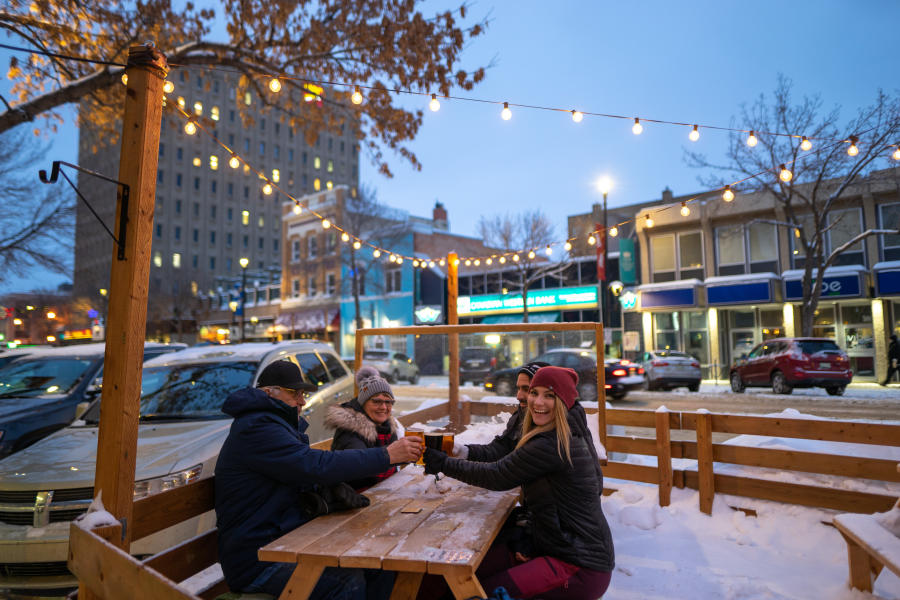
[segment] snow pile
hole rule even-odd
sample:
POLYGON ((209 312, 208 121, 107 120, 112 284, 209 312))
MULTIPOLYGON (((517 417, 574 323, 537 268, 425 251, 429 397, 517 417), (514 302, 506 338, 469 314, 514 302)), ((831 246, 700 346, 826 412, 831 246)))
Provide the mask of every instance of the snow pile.
POLYGON ((898 504, 890 511, 883 513, 877 513, 873 515, 876 521, 883 527, 898 537, 900 537, 900 504, 898 504))
POLYGON ((99 527, 114 525, 120 523, 112 514, 105 510, 102 501, 102 491, 97 493, 97 497, 93 499, 86 512, 80 515, 74 519, 74 523, 80 527, 87 530, 93 529, 99 527))

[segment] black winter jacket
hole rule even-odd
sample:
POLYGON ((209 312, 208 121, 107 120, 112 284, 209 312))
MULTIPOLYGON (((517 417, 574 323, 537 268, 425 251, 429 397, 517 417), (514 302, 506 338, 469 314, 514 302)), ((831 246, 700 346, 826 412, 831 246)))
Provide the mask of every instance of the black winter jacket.
POLYGON ((539 434, 498 461, 489 463, 449 458, 445 462, 442 471, 447 475, 473 485, 493 490, 506 490, 522 485, 525 506, 531 514, 533 527, 532 542, 537 555, 552 556, 575 565, 601 572, 611 572, 614 567, 614 549, 611 533, 601 507, 602 478, 590 438, 583 435, 582 417, 576 412, 568 411, 568 421, 572 435, 570 445, 572 464, 558 455, 556 431, 550 431, 539 434))
MULTIPOLYGON (((399 425, 396 420, 392 417, 382 424, 377 424, 368 417, 355 398, 338 406, 331 406, 326 413, 325 425, 336 430, 332 441, 331 450, 364 449, 389 444, 397 440, 399 425), (390 436, 386 444, 378 444, 378 434, 390 436)), ((370 487, 381 481, 385 477, 371 476, 346 482, 357 490, 370 487)))
POLYGON ((494 462, 512 452, 521 437, 522 423, 524 416, 525 409, 520 406, 510 418, 505 429, 501 435, 495 437, 493 441, 488 444, 484 445, 475 444, 467 445, 468 451, 467 459, 471 461, 482 462, 494 462))
POLYGON ((305 430, 309 424, 298 417, 296 409, 270 397, 261 389, 245 388, 230 394, 223 406, 223 411, 234 417, 229 434, 220 452, 215 471, 215 505, 217 521, 219 559, 229 588, 233 591, 244 590, 270 563, 261 563, 257 557, 258 549, 308 521, 309 517, 301 508, 298 500, 300 492, 315 490, 317 485, 329 486, 346 480, 374 474, 389 469, 388 453, 385 447, 341 452, 329 452, 311 449, 305 430))
POLYGON ((896 359, 900 362, 900 344, 897 342, 892 340, 889 344, 888 351, 888 360, 896 359))

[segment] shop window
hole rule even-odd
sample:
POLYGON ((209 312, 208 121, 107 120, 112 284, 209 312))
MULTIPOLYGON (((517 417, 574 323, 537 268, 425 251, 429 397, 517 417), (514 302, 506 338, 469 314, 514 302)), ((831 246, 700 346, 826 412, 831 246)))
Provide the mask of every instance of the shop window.
POLYGON ((778 309, 772 310, 761 310, 759 314, 762 337, 763 341, 784 336, 783 311, 778 309))
MULTIPOLYGON (((882 229, 892 229, 896 230, 900 225, 900 203, 895 204, 888 204, 879 206, 880 218, 880 225, 882 229)), ((891 261, 900 260, 900 234, 888 234, 890 235, 879 236, 882 244, 882 260, 887 261, 891 261)))
POLYGON ((851 368, 855 375, 870 377, 875 376, 875 364, 874 331, 872 319, 871 304, 859 305, 849 305, 841 304, 840 309, 841 319, 843 326, 844 341, 843 345, 850 358, 851 368))
POLYGON ((458 295, 462 296, 465 295, 471 295, 471 277, 460 276, 458 279, 458 295))
POLYGON ((834 307, 820 307, 814 311, 812 337, 822 337, 835 338, 835 311, 834 307))
MULTIPOLYGON (((486 287, 483 273, 472 275, 470 279, 471 283, 471 295, 481 295, 485 294, 486 287)), ((542 280, 533 282, 529 287, 532 289, 537 289, 542 288, 542 280)))
POLYGON ((651 267, 653 282, 663 282, 675 280, 675 264, 676 260, 675 249, 675 236, 671 234, 661 235, 651 237, 650 241, 651 257, 651 267))
POLYGON ((654 320, 655 340, 657 349, 679 349, 679 312, 670 312, 668 313, 653 313, 654 320))

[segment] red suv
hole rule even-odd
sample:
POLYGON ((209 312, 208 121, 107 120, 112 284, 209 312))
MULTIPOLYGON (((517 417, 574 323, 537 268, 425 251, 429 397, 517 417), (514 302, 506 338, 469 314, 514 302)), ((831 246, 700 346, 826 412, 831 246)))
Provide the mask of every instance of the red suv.
POLYGON ((853 377, 846 353, 840 349, 831 338, 782 338, 768 340, 754 347, 749 354, 737 360, 730 370, 731 389, 736 393, 742 393, 746 387, 771 387, 776 394, 790 394, 795 387, 824 387, 830 395, 841 396, 853 377))

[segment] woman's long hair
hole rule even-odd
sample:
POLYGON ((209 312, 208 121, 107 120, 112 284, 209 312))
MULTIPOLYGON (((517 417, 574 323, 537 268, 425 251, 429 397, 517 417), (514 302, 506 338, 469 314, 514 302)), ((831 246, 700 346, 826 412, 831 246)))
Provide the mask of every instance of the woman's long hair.
POLYGON ((536 426, 533 420, 530 407, 526 410, 522 426, 523 435, 515 448, 523 446, 526 442, 535 436, 546 431, 556 430, 558 451, 559 456, 572 464, 570 448, 571 432, 567 418, 568 410, 562 399, 557 396, 554 403, 553 420, 546 425, 536 426))

